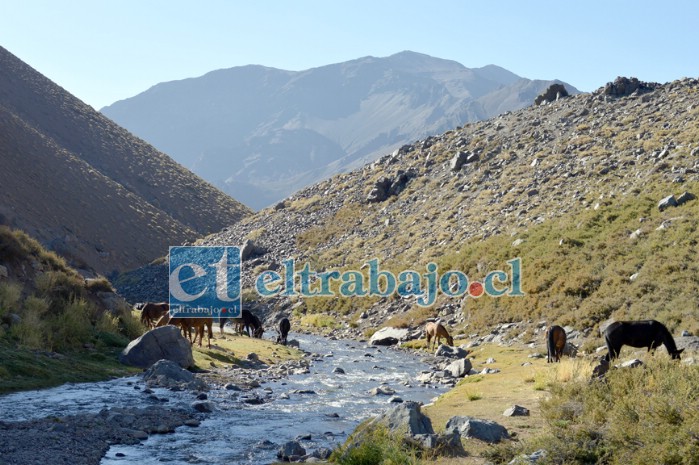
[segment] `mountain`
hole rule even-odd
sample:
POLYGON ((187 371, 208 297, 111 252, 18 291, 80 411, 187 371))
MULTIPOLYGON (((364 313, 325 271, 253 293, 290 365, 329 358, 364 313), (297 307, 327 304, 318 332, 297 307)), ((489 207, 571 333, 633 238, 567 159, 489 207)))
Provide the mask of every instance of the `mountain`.
MULTIPOLYGON (((402 52, 385 58, 368 57, 297 72, 257 66, 246 66, 214 71, 197 78, 161 83, 138 95, 103 108, 102 113, 170 155, 182 164, 242 202, 256 209, 271 205, 301 188, 371 161, 413 140, 435 134, 460 125, 531 105, 535 97, 553 81, 530 81, 497 66, 469 69, 458 63, 412 52, 402 52)), ((570 94, 577 90, 567 84, 570 94)))
MULTIPOLYGON (((259 252, 243 263, 244 294, 265 304, 272 319, 291 315, 294 325, 308 324, 338 329, 355 338, 386 325, 418 329, 427 317, 442 317, 456 332, 475 333, 498 323, 525 322, 535 326, 543 320, 573 327, 588 334, 607 319, 660 319, 673 331, 699 332, 699 267, 696 260, 699 217, 699 79, 687 79, 659 85, 621 78, 591 94, 581 94, 511 112, 415 141, 373 163, 306 188, 282 202, 201 241, 205 245, 241 244, 252 239, 259 252), (255 279, 268 269, 285 275, 288 258, 295 258, 297 272, 306 264, 314 271, 368 271, 368 261, 378 257, 381 270, 427 272, 430 261, 438 265, 439 273, 457 269, 476 282, 494 270, 510 271, 509 260, 521 259, 521 297, 449 297, 441 293, 432 307, 419 307, 416 298, 301 297, 260 297, 254 292, 255 279)), ((157 299, 167 295, 167 271, 146 269, 120 282, 144 282, 139 289, 115 284, 128 299, 132 290, 157 299)))
POLYGON ((249 209, 190 172, 165 155, 100 114, 30 67, 5 49, 0 47, 0 223, 25 231, 65 257, 74 265, 104 273, 138 267, 166 253, 169 245, 179 245, 230 225, 249 213, 249 209))

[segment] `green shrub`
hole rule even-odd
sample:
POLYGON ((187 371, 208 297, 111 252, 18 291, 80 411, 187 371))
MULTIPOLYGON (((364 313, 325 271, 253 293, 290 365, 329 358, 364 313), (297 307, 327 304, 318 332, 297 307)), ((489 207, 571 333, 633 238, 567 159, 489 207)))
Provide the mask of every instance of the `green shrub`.
POLYGON ((84 300, 73 299, 60 314, 54 316, 50 319, 52 346, 53 350, 64 350, 77 348, 90 340, 93 334, 93 326, 91 322, 91 315, 93 311, 88 303, 84 300))
POLYGON ((50 329, 46 319, 49 308, 48 302, 44 299, 33 296, 29 296, 24 302, 20 315, 21 319, 20 323, 12 326, 10 334, 17 339, 20 345, 30 349, 50 349, 49 341, 50 329))
POLYGON ((420 463, 419 456, 419 450, 409 445, 398 435, 390 434, 385 427, 371 427, 370 430, 364 430, 354 437, 350 438, 345 445, 335 450, 332 455, 330 460, 341 465, 416 465, 420 463))
POLYGON ((22 292, 22 288, 19 284, 10 282, 2 282, 0 285, 0 318, 9 313, 16 313, 20 307, 20 301, 22 292))

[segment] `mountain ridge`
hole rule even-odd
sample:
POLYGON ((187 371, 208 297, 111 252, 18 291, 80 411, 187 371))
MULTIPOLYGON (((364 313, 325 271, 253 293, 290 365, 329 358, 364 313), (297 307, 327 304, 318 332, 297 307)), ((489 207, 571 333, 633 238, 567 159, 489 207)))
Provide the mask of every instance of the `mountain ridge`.
POLYGON ((0 149, 3 168, 0 172, 0 223, 24 230, 52 249, 60 252, 77 266, 105 273, 136 267, 162 255, 169 246, 192 240, 233 223, 249 213, 248 209, 189 172, 164 154, 129 133, 36 71, 4 48, 0 48, 0 149))
MULTIPOLYGON (((493 65, 470 70, 457 62, 414 52, 405 51, 383 58, 370 56, 300 71, 289 71, 257 65, 250 65, 212 71, 197 78, 161 83, 135 96, 102 108, 102 113, 147 140, 226 192, 257 209, 272 204, 304 186, 371 161, 403 144, 467 122, 531 104, 535 96, 548 86, 549 81, 530 81, 493 65)), ((568 85, 571 94, 577 91, 568 85)))

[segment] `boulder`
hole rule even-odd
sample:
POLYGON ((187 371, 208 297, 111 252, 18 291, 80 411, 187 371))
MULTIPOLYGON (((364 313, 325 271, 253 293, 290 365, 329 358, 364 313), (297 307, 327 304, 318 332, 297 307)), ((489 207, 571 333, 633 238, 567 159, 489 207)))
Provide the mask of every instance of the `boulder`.
POLYGON ((453 377, 458 378, 466 376, 472 368, 471 361, 465 358, 455 360, 455 361, 451 363, 445 368, 453 377))
POLYGON ((0 266, 0 278, 8 278, 9 274, 8 275, 8 270, 5 266, 1 265, 0 266))
POLYGON ((668 196, 659 201, 658 206, 659 211, 663 211, 668 208, 670 207, 674 207, 678 206, 678 203, 673 194, 668 196))
POLYGON ((372 345, 381 345, 385 346, 398 344, 397 343, 402 340, 405 340, 408 334, 408 330, 404 329, 389 327, 385 327, 373 334, 369 342, 372 345))
POLYGON ((391 185, 391 180, 386 177, 382 177, 377 181, 367 197, 367 202, 382 202, 388 198, 388 191, 391 185))
POLYGON ((179 328, 170 325, 166 325, 149 331, 129 344, 122 352, 118 358, 121 363, 142 368, 147 368, 162 359, 173 361, 177 363, 180 367, 187 368, 193 366, 194 362, 191 345, 181 334, 179 328))
POLYGON ((696 196, 689 192, 685 192, 679 196, 676 200, 677 200, 677 205, 679 206, 689 201, 696 199, 696 196))
POLYGON ((630 78, 622 77, 617 77, 614 82, 610 82, 605 85, 602 92, 605 95, 616 97, 622 97, 631 95, 635 92, 640 93, 650 92, 659 86, 661 84, 653 83, 643 82, 634 77, 630 78))
POLYGON ((389 410, 372 420, 372 424, 380 424, 386 426, 392 433, 396 433, 412 435, 421 434, 434 434, 434 432, 430 419, 421 412, 419 403, 412 401, 406 401, 389 410))
POLYGON ((454 416, 447 422, 446 431, 457 431, 462 437, 479 439, 479 440, 490 443, 497 443, 504 439, 508 439, 509 435, 505 427, 493 421, 473 418, 466 416, 454 416))
POLYGON ((241 260, 245 261, 263 253, 263 250, 259 247, 251 240, 245 240, 241 249, 241 260))
POLYGON ((518 405, 513 405, 513 406, 507 409, 503 412, 503 416, 528 416, 530 415, 530 411, 526 408, 518 405))
POLYGON ((460 171, 464 164, 472 163, 479 159, 478 155, 467 151, 459 151, 451 158, 450 163, 450 169, 455 172, 460 171))
POLYGON ((387 386, 380 386, 373 388, 368 391, 370 395, 376 396, 379 395, 393 395, 395 394, 395 390, 387 386))
POLYGON ((277 453, 277 457, 283 461, 289 461, 296 460, 302 456, 306 455, 306 450, 301 445, 298 441, 289 441, 283 444, 277 453))
POLYGON ((538 106, 545 102, 551 102, 556 101, 560 98, 570 96, 563 84, 556 83, 551 85, 541 94, 535 98, 534 104, 538 106))
POLYGON ((427 450, 435 450, 439 456, 460 457, 467 455, 461 442, 460 436, 456 431, 444 434, 420 434, 414 435, 406 439, 406 441, 427 450))
POLYGON ((178 387, 195 390, 207 390, 206 383, 200 379, 196 378, 194 374, 184 369, 177 363, 172 361, 163 359, 158 361, 145 371, 143 375, 144 380, 148 386, 157 386, 169 388, 178 387))
POLYGON ((440 356, 452 358, 463 358, 468 355, 468 351, 462 348, 458 347, 453 347, 443 344, 439 346, 435 352, 435 356, 440 356))

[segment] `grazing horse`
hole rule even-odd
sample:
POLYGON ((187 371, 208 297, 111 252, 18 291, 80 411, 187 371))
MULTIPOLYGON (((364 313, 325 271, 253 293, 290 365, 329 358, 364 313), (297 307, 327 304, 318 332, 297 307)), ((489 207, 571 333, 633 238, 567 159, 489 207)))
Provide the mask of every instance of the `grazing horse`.
POLYGON ((277 339, 277 342, 287 346, 287 340, 288 334, 290 330, 290 321, 286 318, 282 318, 279 323, 279 335, 277 339))
MULTIPOLYGON (((234 326, 236 332, 241 335, 244 333, 251 337, 250 329, 253 329, 252 337, 261 338, 263 333, 262 326, 259 319, 247 309, 243 309, 240 318, 230 318, 234 326)), ((222 334, 225 323, 229 318, 219 318, 219 326, 222 334)))
POLYGON ((447 342, 450 346, 453 346, 453 338, 449 334, 445 327, 440 323, 432 322, 428 322, 425 327, 425 333, 426 335, 428 348, 430 348, 430 341, 432 340, 433 345, 435 343, 439 344, 441 338, 446 338, 447 342))
POLYGON ((653 320, 643 320, 639 321, 621 321, 610 324, 604 331, 603 335, 608 349, 608 354, 604 357, 608 361, 618 357, 622 346, 625 345, 638 348, 645 347, 650 351, 661 345, 665 346, 672 359, 680 359, 680 355, 684 349, 678 350, 674 340, 668 329, 660 322, 653 320))
POLYGON ((546 363, 559 362, 566 344, 566 340, 567 338, 565 330, 561 327, 557 325, 551 325, 546 331, 547 348, 548 354, 546 363))
POLYGON ((187 327, 190 335, 190 341, 193 345, 196 341, 199 335, 199 347, 203 346, 202 345, 205 328, 208 330, 208 348, 211 348, 211 340, 213 337, 212 327, 213 323, 213 317, 199 317, 195 318, 181 318, 180 327, 187 327), (191 339, 191 328, 195 328, 194 340, 191 339))
POLYGON ((156 323, 161 317, 169 312, 169 303, 165 302, 159 303, 148 303, 144 304, 141 310, 141 316, 140 320, 143 325, 150 329, 154 328, 156 323))
POLYGON ((169 313, 162 316, 158 321, 156 325, 158 327, 168 325, 176 326, 180 328, 184 337, 187 337, 192 345, 196 342, 197 336, 199 336, 199 347, 202 346, 203 337, 205 326, 208 330, 208 348, 211 348, 210 341, 213 337, 212 327, 213 323, 213 317, 195 317, 197 318, 170 317, 169 313), (194 339, 192 339, 192 328, 195 329, 194 339))

